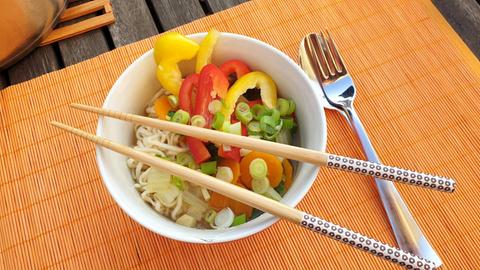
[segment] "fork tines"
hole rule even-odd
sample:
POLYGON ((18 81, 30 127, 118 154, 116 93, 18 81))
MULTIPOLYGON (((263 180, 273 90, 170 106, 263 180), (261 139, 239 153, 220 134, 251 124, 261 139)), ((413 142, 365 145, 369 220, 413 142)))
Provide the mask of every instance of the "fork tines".
POLYGON ((327 33, 310 33, 305 39, 304 46, 311 64, 313 70, 317 78, 321 81, 335 79, 346 74, 347 74, 346 68, 334 42, 329 32, 325 31, 327 33))

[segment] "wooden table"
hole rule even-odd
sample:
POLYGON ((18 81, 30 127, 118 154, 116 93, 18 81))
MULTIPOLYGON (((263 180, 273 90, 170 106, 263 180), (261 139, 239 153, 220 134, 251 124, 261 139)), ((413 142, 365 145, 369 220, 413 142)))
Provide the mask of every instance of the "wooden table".
MULTIPOLYGON (((111 0, 116 19, 115 23, 107 27, 89 32, 54 44, 38 48, 29 55, 5 71, 0 72, 0 89, 25 81, 49 72, 77 63, 113 49, 148 37, 211 14, 247 1, 248 0, 111 0)), ((433 0, 435 4, 476 55, 480 58, 480 5, 474 0, 433 0)), ((86 2, 85 0, 73 2, 78 3, 86 2)))

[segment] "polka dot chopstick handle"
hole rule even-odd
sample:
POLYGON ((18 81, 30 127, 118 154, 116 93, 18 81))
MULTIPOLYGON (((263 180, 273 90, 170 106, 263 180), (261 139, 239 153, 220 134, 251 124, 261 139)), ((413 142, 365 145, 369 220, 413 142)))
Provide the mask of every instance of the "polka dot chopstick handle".
POLYGON ((342 227, 303 212, 303 217, 300 225, 308 229, 343 243, 359 249, 397 264, 408 269, 436 269, 436 264, 412 254, 385 244, 376 240, 342 227))
POLYGON ((452 192, 455 190, 456 184, 454 180, 449 178, 422 173, 417 172, 384 165, 367 161, 346 157, 329 154, 327 162, 327 167, 360 174, 374 177, 385 180, 419 186, 445 192, 452 192))

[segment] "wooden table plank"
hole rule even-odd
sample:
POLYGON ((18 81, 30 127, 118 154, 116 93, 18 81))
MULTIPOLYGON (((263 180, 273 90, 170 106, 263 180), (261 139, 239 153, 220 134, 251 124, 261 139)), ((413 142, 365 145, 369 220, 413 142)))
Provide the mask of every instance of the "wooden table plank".
POLYGON ((479 59, 480 57, 480 4, 474 0, 432 0, 442 14, 452 26, 459 35, 479 59))
MULTIPOLYGON (((66 39, 58 42, 59 49, 65 66, 68 66, 96 56, 110 50, 107 40, 102 31, 102 29, 97 29, 68 39, 66 39)), ((59 27, 66 25, 70 25, 82 20, 94 17, 94 14, 90 14, 80 18, 71 20, 64 23, 59 24, 59 27)), ((83 0, 81 1, 76 1, 70 4, 69 7, 78 5, 89 0, 83 0)))
POLYGON ((249 1, 247 0, 201 0, 207 2, 213 12, 218 12, 223 10, 240 4, 249 1))
POLYGON ((199 1, 191 0, 146 0, 151 2, 155 12, 159 19, 163 30, 168 30, 180 25, 190 22, 194 20, 205 16, 205 13, 202 8, 199 1))
POLYGON ((33 52, 28 55, 7 70, 11 85, 16 84, 39 76, 46 73, 56 70, 60 69, 62 66, 59 61, 58 61, 54 50, 53 45, 50 45, 42 47, 36 48, 33 52))
POLYGON ((153 17, 145 1, 146 0, 111 0, 113 10, 116 20, 116 22, 108 27, 110 33, 115 47, 119 47, 154 35, 159 33, 153 17))

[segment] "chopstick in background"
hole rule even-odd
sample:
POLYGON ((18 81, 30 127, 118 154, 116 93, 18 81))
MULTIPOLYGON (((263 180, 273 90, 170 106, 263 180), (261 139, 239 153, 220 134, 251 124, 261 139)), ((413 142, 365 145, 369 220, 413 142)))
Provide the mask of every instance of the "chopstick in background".
POLYGON ((454 180, 449 178, 427 174, 352 158, 327 153, 279 143, 226 133, 218 131, 151 118, 138 115, 121 112, 80 104, 72 103, 71 107, 84 111, 148 126, 206 140, 224 144, 268 153, 294 160, 315 164, 321 166, 374 177, 394 182, 403 183, 445 192, 454 192, 456 184, 454 180))
POLYGON ((436 265, 429 261, 394 247, 388 245, 345 228, 268 198, 237 186, 217 179, 213 177, 166 160, 157 158, 129 147, 113 142, 105 138, 91 134, 58 122, 53 121, 51 124, 66 131, 95 143, 99 145, 172 174, 216 192, 286 220, 331 238, 387 260, 391 262, 408 268, 423 269, 435 269, 436 265))

